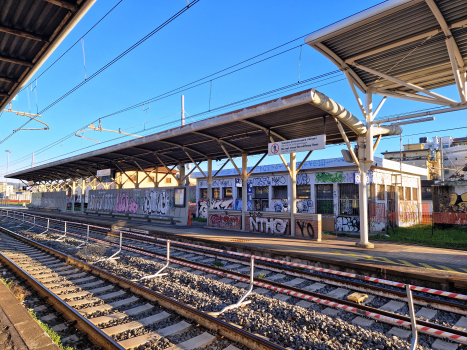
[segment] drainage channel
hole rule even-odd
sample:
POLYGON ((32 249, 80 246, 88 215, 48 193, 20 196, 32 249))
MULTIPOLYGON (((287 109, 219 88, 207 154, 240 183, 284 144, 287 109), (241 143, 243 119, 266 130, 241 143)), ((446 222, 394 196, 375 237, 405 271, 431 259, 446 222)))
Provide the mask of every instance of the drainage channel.
POLYGON ((202 348, 211 345, 220 350, 253 349, 284 349, 266 340, 190 307, 175 300, 159 294, 133 282, 111 274, 103 270, 67 255, 32 241, 6 229, 1 229, 4 234, 0 257, 3 264, 24 279, 58 311, 67 319, 76 323, 76 327, 87 334, 92 342, 105 349, 132 349, 146 344, 146 349, 191 349, 202 348))

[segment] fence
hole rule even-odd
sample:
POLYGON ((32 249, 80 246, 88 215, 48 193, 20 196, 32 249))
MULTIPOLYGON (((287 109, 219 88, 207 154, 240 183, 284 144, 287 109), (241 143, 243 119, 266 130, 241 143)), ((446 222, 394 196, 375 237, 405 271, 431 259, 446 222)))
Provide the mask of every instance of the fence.
POLYGON ((400 223, 405 223, 410 222, 415 224, 430 225, 436 224, 457 225, 467 225, 467 213, 445 212, 424 212, 420 213, 416 212, 388 212, 387 219, 389 224, 400 226, 400 223))

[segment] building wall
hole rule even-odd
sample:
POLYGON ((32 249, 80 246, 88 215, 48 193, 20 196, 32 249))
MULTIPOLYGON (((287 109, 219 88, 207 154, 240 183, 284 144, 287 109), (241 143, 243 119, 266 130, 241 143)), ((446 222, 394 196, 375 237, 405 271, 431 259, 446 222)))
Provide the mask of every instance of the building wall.
MULTIPOLYGON (((358 169, 354 166, 330 171, 310 170, 300 171, 297 175, 297 186, 302 186, 309 189, 309 196, 305 198, 298 198, 296 213, 301 214, 321 214, 323 229, 335 231, 360 232, 360 223, 359 214, 355 215, 351 207, 347 208, 352 201, 341 199, 340 191, 341 185, 350 184, 355 184, 355 175, 358 169), (328 213, 318 212, 317 205, 317 189, 318 185, 332 185, 332 200, 324 203, 330 206, 328 213)), ((253 188, 253 195, 248 198, 247 207, 250 212, 246 224, 246 230, 253 228, 275 234, 289 235, 290 229, 290 222, 285 219, 291 215, 281 217, 280 213, 290 213, 291 200, 288 189, 289 183, 289 176, 287 172, 268 172, 260 174, 253 174, 248 181, 249 185, 253 188), (268 195, 261 199, 255 198, 255 187, 268 188, 268 195), (277 195, 279 186, 283 186, 283 197, 277 195), (283 220, 281 224, 275 220, 277 219, 283 220), (261 226, 257 224, 258 220, 262 222, 261 226), (272 224, 270 219, 274 219, 272 224)), ((214 195, 210 203, 207 198, 207 180, 199 179, 197 183, 197 215, 207 219, 211 211, 242 210, 242 199, 237 197, 241 189, 241 180, 239 176, 224 176, 212 181, 212 192, 220 195, 216 199, 214 195), (225 195, 226 191, 233 194, 227 197, 225 195)), ((373 192, 370 201, 370 231, 383 231, 386 226, 386 213, 389 209, 387 192, 394 179, 391 175, 397 173, 393 171, 375 168, 368 173, 368 180, 373 192), (379 199, 376 193, 377 185, 383 186, 384 196, 379 199)), ((402 177, 402 187, 409 188, 410 195, 399 202, 397 194, 392 206, 394 211, 410 209, 418 213, 421 201, 419 187, 419 176, 404 175, 402 177)), ((222 219, 215 217, 216 222, 222 219)), ((412 223, 403 222, 408 225, 412 223)), ((319 202, 322 207, 323 202, 319 202)))
POLYGON ((443 186, 433 186, 433 212, 450 212, 467 213, 467 182, 463 182, 455 185, 443 186))

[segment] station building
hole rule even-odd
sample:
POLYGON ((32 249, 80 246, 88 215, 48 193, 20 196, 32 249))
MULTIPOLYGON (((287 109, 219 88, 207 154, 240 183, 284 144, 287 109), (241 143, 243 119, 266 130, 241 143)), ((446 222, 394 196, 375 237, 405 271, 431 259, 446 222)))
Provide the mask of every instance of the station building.
MULTIPOLYGON (((360 232, 359 182, 361 181, 356 164, 346 162, 343 157, 306 161, 297 174, 296 185, 297 206, 296 213, 291 213, 291 183, 289 173, 284 164, 258 166, 252 173, 248 181, 248 190, 247 207, 249 211, 244 230, 279 235, 291 235, 291 225, 295 224, 295 236, 319 240, 317 222, 321 222, 323 231, 338 232, 360 232)), ((387 212, 410 212, 416 214, 409 216, 411 220, 405 219, 398 223, 401 226, 410 226, 419 223, 417 213, 421 213, 421 177, 426 175, 426 169, 377 157, 367 176, 370 226, 370 232, 386 231, 387 212)), ((214 227, 226 229, 241 230, 242 190, 242 182, 236 169, 226 169, 219 172, 211 183, 212 199, 208 199, 208 183, 201 173, 194 173, 193 177, 197 179, 196 199, 198 216, 206 218, 208 227, 214 227)))

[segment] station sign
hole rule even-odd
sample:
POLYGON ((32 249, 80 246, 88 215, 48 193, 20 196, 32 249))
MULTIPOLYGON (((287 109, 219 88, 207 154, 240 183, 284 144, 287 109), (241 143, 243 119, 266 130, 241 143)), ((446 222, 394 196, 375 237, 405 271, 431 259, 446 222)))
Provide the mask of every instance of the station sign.
POLYGON ((326 135, 319 135, 315 136, 290 140, 271 143, 268 144, 268 155, 271 156, 283 154, 294 153, 323 149, 325 149, 326 141, 326 135))
MULTIPOLYGON (((361 174, 359 173, 354 173, 354 184, 361 184, 362 182, 361 179, 361 174)), ((366 182, 363 183, 364 184, 369 184, 370 182, 369 176, 367 173, 366 178, 366 182)))
POLYGON ((111 176, 112 170, 110 169, 100 169, 102 170, 97 170, 97 177, 111 176))

